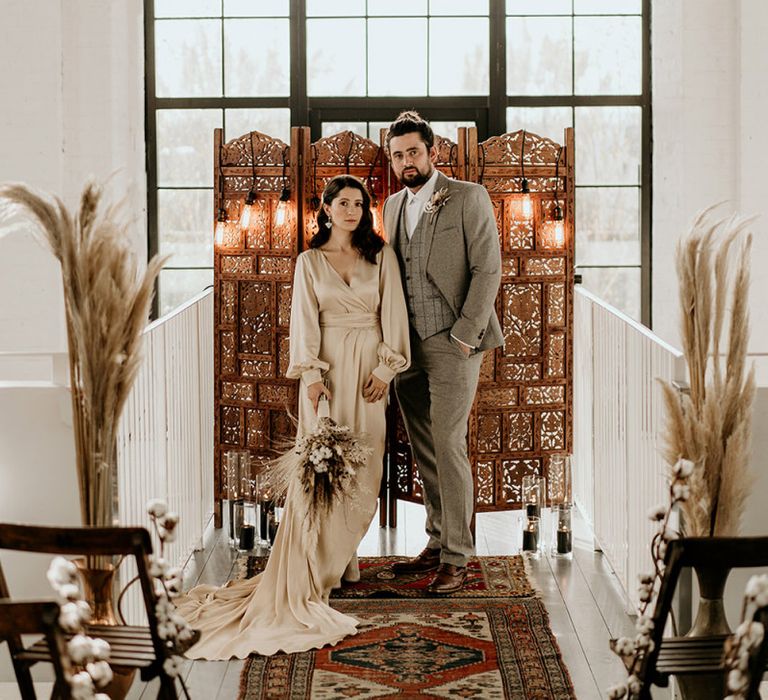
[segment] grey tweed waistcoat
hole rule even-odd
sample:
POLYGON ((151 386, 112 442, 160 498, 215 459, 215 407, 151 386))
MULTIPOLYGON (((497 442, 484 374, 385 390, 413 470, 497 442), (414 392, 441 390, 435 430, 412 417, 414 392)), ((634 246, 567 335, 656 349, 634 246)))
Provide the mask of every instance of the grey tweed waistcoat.
POLYGON ((426 267, 428 252, 424 233, 428 220, 428 215, 422 215, 410 240, 406 232, 405 221, 405 206, 403 206, 398 224, 398 251, 403 272, 405 290, 410 322, 422 340, 453 326, 456 320, 456 316, 435 285, 427 278, 426 267))

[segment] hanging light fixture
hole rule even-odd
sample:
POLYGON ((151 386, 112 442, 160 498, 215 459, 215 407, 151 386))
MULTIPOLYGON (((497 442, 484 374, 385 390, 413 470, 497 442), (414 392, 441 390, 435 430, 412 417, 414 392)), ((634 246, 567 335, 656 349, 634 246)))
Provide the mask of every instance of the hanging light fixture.
POLYGON ((383 232, 381 229, 381 223, 378 197, 377 197, 373 181, 373 173, 377 163, 383 152, 381 146, 379 146, 376 155, 371 164, 367 178, 366 177, 368 189, 371 194, 371 198, 370 211, 372 219, 372 226, 374 230, 379 236, 383 237, 383 232))
POLYGON ((218 160, 219 190, 217 220, 214 232, 214 241, 216 246, 222 246, 224 242, 227 222, 227 212, 225 208, 224 195, 224 179, 222 165, 222 146, 220 142, 218 152, 218 160))
POLYGON ((527 131, 523 130, 521 144, 521 171, 522 177, 521 190, 522 194, 520 206, 520 210, 523 218, 529 221, 533 216, 533 206, 532 199, 530 195, 529 184, 525 176, 524 167, 524 155, 526 132, 527 131))
POLYGON ((321 200, 317 193, 317 155, 316 148, 313 144, 311 147, 313 168, 313 181, 312 179, 313 193, 310 202, 311 212, 307 218, 307 223, 306 230, 310 238, 317 234, 319 227, 317 221, 317 213, 321 204, 321 200))
POLYGON ((216 246, 221 246, 223 245, 227 221, 227 214, 225 208, 219 208, 217 218, 214 237, 216 246))
POLYGON ((562 152, 562 146, 557 155, 555 174, 555 186, 553 192, 553 197, 555 205, 553 211, 552 218, 544 222, 542 229, 542 246, 549 248, 563 248, 565 244, 565 231, 563 211, 559 203, 557 189, 559 181, 559 163, 562 152))
POLYGON ((251 187, 246 197, 244 205, 241 214, 239 224, 240 228, 245 231, 249 228, 254 207, 256 201, 255 182, 256 178, 255 161, 255 151, 253 141, 253 132, 250 132, 251 161, 252 167, 252 182, 251 187))
POLYGON ((381 230, 381 222, 380 217, 379 204, 378 200, 376 196, 373 196, 371 204, 372 226, 374 230, 379 236, 383 236, 383 232, 381 230))
POLYGON ((284 225, 286 221, 288 204, 291 196, 291 191, 288 182, 286 173, 287 161, 287 155, 288 147, 286 146, 283 151, 282 155, 283 159, 283 168, 282 177, 283 185, 275 215, 275 225, 279 227, 284 225))

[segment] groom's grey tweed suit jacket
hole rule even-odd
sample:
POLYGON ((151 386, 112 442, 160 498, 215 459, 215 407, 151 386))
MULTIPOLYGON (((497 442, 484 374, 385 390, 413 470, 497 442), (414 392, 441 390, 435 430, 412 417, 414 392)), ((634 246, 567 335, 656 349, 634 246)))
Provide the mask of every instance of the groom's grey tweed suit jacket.
MULTIPOLYGON (((486 350, 503 345, 503 335, 495 310, 495 302, 501 278, 501 258, 498 234, 491 202, 487 192, 481 185, 450 179, 439 172, 435 188, 435 193, 445 187, 449 198, 433 215, 425 212, 420 223, 424 239, 420 247, 426 254, 426 263, 422 260, 420 266, 429 282, 437 289, 453 312, 456 319, 450 332, 461 341, 480 350, 486 350)), ((404 286, 408 292, 408 281, 405 277, 403 256, 399 236, 407 236, 400 225, 403 207, 408 197, 404 189, 386 199, 383 212, 384 227, 390 243, 400 260, 404 286)), ((415 305, 413 313, 430 313, 428 305, 415 305)), ((433 325, 429 323, 415 323, 411 324, 416 328, 433 325)))

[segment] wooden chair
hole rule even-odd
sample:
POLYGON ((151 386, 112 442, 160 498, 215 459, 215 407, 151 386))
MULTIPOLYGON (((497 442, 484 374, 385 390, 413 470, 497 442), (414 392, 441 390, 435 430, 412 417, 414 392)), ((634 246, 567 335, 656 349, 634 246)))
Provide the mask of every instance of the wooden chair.
MULTIPOLYGON (((158 677, 160 682, 159 698, 175 700, 177 696, 175 680, 164 671, 163 664, 167 657, 165 645, 158 635, 155 607, 157 601, 149 571, 148 557, 152 550, 149 532, 143 528, 61 528, 0 523, 0 549, 53 554, 57 555, 134 556, 149 627, 122 625, 115 626, 90 625, 85 629, 88 635, 105 639, 111 646, 110 665, 139 670, 141 679, 146 682, 158 677)), ((37 662, 52 662, 52 656, 47 640, 42 640, 25 649, 17 639, 9 639, 12 662, 20 685, 31 682, 29 668, 37 662)), ((11 598, 7 583, 0 565, 0 598, 11 598)))
MULTIPOLYGON (((35 601, 13 602, 6 599, 0 599, 0 642, 7 641, 11 647, 21 647, 21 634, 43 634, 55 673, 55 684, 52 696, 66 700, 70 700, 71 694, 70 679, 72 675, 71 665, 66 646, 66 640, 58 622, 60 609, 58 604, 52 601, 35 601)), ((20 673, 14 664, 17 674, 17 680, 23 700, 36 700, 36 695, 28 667, 20 673)))
POLYGON ((768 664, 768 608, 764 608, 757 611, 754 617, 755 621, 762 623, 765 631, 765 635, 761 644, 756 653, 753 654, 750 660, 748 670, 750 680, 746 697, 747 700, 760 700, 760 685, 762 681, 764 673, 768 664))
MULTIPOLYGON (((654 629, 652 636, 654 648, 644 659, 637 675, 644 684, 640 700, 651 700, 651 685, 666 687, 670 676, 706 676, 714 682, 721 682, 725 668, 723 656, 726 634, 698 637, 664 637, 664 630, 667 623, 680 574, 684 567, 691 567, 720 573, 720 582, 715 589, 709 592, 709 598, 721 597, 730 569, 768 566, 768 537, 702 537, 698 538, 683 538, 670 542, 666 556, 666 565, 653 614, 654 629)), ((761 666, 765 669, 765 657, 761 666)))

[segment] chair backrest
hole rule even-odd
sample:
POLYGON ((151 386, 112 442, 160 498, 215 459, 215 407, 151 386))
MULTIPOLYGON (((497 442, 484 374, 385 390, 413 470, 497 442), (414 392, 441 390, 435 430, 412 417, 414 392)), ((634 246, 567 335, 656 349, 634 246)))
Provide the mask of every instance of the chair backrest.
MULTIPOLYGON (((65 555, 107 556, 118 555, 134 557, 148 621, 158 659, 165 657, 164 644, 157 634, 157 621, 155 609, 157 600, 149 570, 149 555, 153 552, 149 532, 144 528, 136 527, 72 528, 39 526, 10 523, 0 523, 0 549, 19 551, 65 555)), ((10 592, 0 562, 0 597, 11 598, 10 592)))
POLYGON ((667 621, 673 602, 673 598, 682 569, 686 567, 723 572, 716 586, 708 591, 707 596, 713 598, 722 595, 730 569, 768 566, 768 537, 692 537, 674 540, 669 543, 665 559, 665 568, 653 613, 654 629, 652 634, 653 648, 645 657, 638 675, 646 686, 651 670, 655 669, 667 621))
POLYGON ((21 648, 20 634, 44 634, 47 642, 55 673, 57 691, 57 697, 67 700, 71 697, 70 688, 70 680, 72 676, 72 670, 63 633, 58 622, 60 609, 58 604, 52 601, 33 601, 15 602, 5 599, 0 599, 0 642, 7 641, 12 650, 21 648))
POLYGON ((768 607, 757 610, 754 616, 754 621, 762 623, 764 630, 764 637, 756 653, 751 656, 748 669, 749 669, 750 680, 746 697, 747 700, 760 700, 760 686, 763 679, 764 672, 768 663, 768 607))

